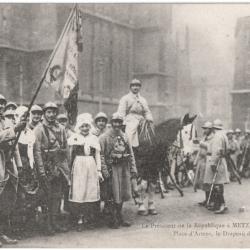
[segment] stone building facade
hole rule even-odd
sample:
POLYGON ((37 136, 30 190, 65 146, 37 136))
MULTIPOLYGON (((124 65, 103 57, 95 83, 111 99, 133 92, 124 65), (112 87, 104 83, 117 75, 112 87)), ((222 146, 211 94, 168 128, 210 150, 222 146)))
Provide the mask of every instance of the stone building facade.
MULTIPOLYGON (((79 57, 79 81, 80 85, 79 98, 79 112, 91 112, 94 116, 100 109, 109 115, 116 110, 120 97, 128 92, 130 80, 134 77, 139 78, 143 84, 142 93, 149 101, 156 123, 174 116, 182 115, 183 110, 179 109, 178 96, 178 90, 183 81, 177 77, 181 75, 187 80, 190 76, 190 71, 179 72, 188 61, 182 61, 183 56, 176 45, 172 32, 172 18, 173 12, 171 4, 78 4, 83 14, 83 51, 79 57)), ((73 5, 69 4, 50 4, 39 3, 35 4, 1 4, 0 9, 0 78, 1 92, 9 99, 19 103, 28 104, 42 75, 49 57, 61 32, 73 5)), ((51 91, 43 88, 39 94, 37 101, 42 104, 49 100, 56 99, 58 103, 62 102, 51 91)), ((179 97, 182 103, 188 95, 179 97)))
POLYGON ((238 127, 242 129, 250 129, 250 17, 243 17, 238 19, 235 34, 236 45, 235 50, 235 65, 234 82, 234 86, 232 92, 232 122, 234 128, 238 127))

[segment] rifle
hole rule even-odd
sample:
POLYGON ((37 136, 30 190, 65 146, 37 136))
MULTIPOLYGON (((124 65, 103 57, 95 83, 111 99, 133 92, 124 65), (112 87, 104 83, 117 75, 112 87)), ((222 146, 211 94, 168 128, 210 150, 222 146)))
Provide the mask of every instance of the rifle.
POLYGON ((245 163, 245 159, 246 157, 247 151, 249 144, 250 143, 247 143, 244 149, 243 157, 242 157, 239 170, 240 174, 243 170, 243 164, 245 163))
POLYGON ((208 206, 211 198, 211 196, 215 182, 218 172, 218 168, 221 162, 222 158, 220 157, 216 167, 216 172, 215 170, 214 176, 212 182, 211 188, 210 189, 209 196, 207 202, 206 206, 207 204, 208 206))
MULTIPOLYGON (((197 179, 198 174, 200 167, 200 165, 198 165, 198 167, 196 167, 195 175, 193 183, 194 191, 195 192, 197 192, 197 190, 195 186, 197 179)), ((194 166, 197 166, 198 161, 200 154, 200 149, 194 161, 194 166)))
POLYGON ((230 154, 227 154, 226 158, 228 169, 229 167, 232 173, 233 173, 237 180, 240 185, 241 183, 241 179, 238 173, 236 166, 235 166, 234 162, 230 156, 230 154))

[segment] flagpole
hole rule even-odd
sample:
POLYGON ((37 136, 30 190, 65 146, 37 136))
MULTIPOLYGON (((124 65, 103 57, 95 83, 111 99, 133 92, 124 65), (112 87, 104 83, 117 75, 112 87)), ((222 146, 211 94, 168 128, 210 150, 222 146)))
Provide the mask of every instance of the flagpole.
MULTIPOLYGON (((55 53, 56 53, 60 43, 67 29, 74 12, 77 6, 77 4, 75 4, 71 11, 71 12, 69 16, 61 34, 51 55, 45 69, 43 73, 40 81, 34 94, 30 103, 28 107, 28 109, 24 116, 24 120, 27 120, 29 113, 34 102, 41 88, 46 76, 50 64, 54 57, 55 53)), ((16 147, 22 131, 23 130, 19 131, 18 131, 17 135, 11 149, 10 150, 10 159, 13 157, 14 151, 16 147)))

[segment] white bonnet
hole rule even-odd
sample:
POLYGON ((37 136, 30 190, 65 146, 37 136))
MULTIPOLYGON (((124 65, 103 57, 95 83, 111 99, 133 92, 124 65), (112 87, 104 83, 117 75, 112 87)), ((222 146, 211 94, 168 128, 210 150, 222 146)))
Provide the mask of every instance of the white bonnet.
POLYGON ((84 124, 89 124, 92 129, 93 123, 93 119, 91 114, 89 113, 84 113, 79 115, 78 114, 75 128, 75 132, 79 133, 79 128, 84 124))
POLYGON ((27 113, 28 109, 26 106, 19 106, 15 111, 16 120, 17 124, 19 122, 21 118, 25 113, 26 111, 27 113))

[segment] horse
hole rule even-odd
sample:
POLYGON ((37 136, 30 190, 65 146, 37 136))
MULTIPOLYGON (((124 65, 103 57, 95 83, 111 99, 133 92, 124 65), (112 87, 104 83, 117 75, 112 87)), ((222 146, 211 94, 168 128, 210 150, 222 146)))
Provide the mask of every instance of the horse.
POLYGON ((175 169, 174 173, 176 181, 177 184, 181 184, 182 186, 186 186, 190 184, 193 184, 194 176, 194 167, 193 163, 195 155, 198 151, 198 146, 197 133, 194 123, 193 125, 193 121, 191 118, 190 123, 186 124, 183 124, 182 128, 178 131, 177 137, 175 141, 175 142, 171 145, 176 147, 177 149, 174 153, 174 157, 173 155, 175 165, 174 168, 175 169), (181 183, 179 180, 179 175, 181 175, 181 183))
POLYGON ((154 195, 157 182, 159 179, 159 173, 170 177, 175 186, 183 197, 183 193, 172 177, 170 169, 170 163, 168 157, 168 152, 171 146, 176 139, 178 132, 182 130, 184 126, 192 123, 195 118, 185 115, 183 119, 177 118, 170 119, 164 122, 157 125, 152 130, 152 125, 144 120, 139 124, 138 132, 139 136, 139 147, 133 149, 134 152, 139 176, 138 181, 138 188, 139 198, 137 202, 139 206, 138 210, 138 214, 143 215, 147 214, 145 206, 144 201, 146 197, 146 193, 148 193, 148 210, 149 214, 157 214, 154 203, 154 195), (145 133, 145 130, 150 132, 145 133), (149 134, 146 137, 145 134, 149 134))

